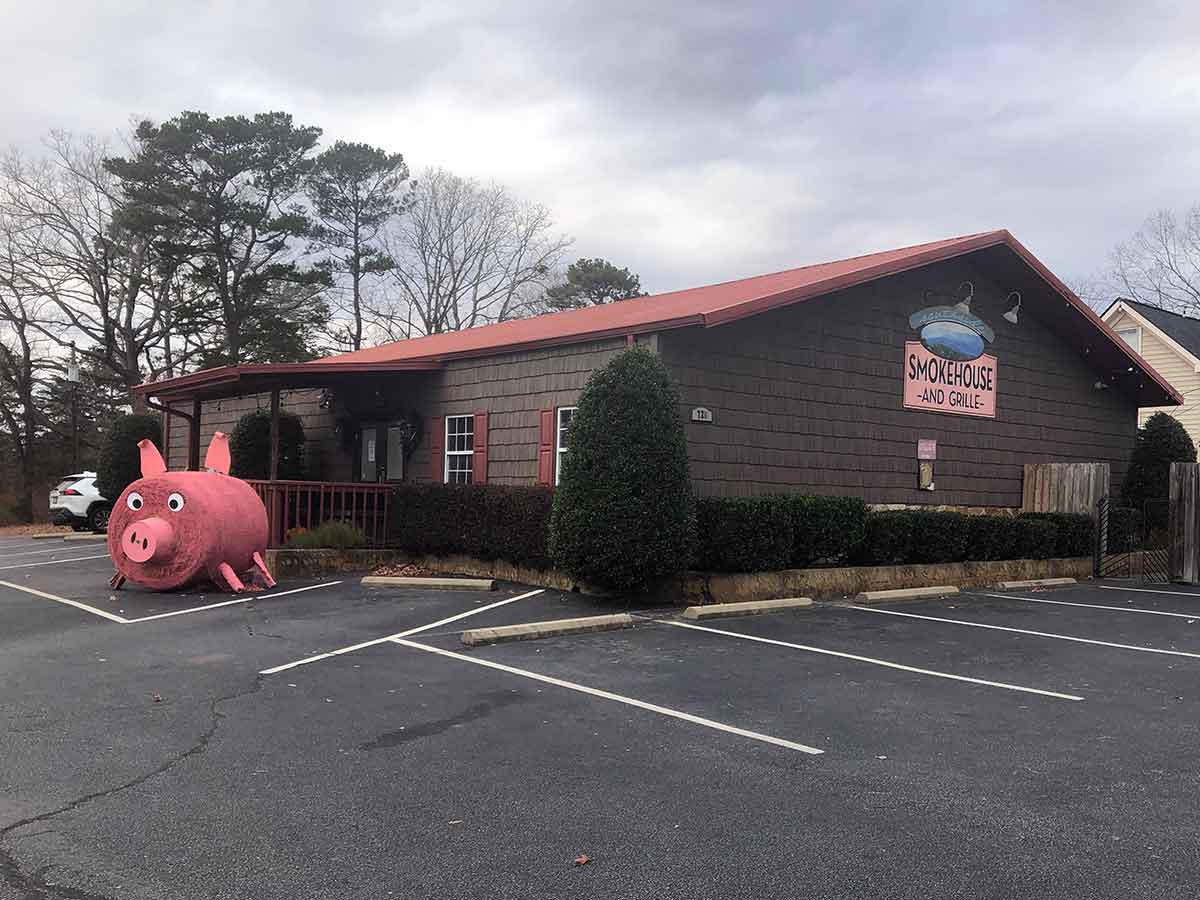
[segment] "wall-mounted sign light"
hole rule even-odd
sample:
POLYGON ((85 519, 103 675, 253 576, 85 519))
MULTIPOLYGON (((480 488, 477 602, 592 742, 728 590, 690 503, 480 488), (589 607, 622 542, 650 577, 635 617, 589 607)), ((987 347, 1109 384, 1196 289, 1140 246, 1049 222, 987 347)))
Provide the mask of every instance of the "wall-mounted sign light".
POLYGON ((1006 302, 1015 296, 1016 304, 1009 310, 1002 315, 1004 319, 1014 325, 1018 324, 1018 313, 1021 307, 1021 295, 1019 291, 1012 291, 1006 298, 1006 302))

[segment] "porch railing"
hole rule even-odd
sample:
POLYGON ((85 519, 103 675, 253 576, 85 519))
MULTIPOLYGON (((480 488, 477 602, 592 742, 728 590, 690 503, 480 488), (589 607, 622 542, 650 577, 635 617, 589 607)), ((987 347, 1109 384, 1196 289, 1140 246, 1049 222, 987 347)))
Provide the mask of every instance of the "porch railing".
POLYGON ((270 528, 270 545, 275 548, 283 544, 289 531, 300 528, 311 530, 326 522, 335 521, 348 523, 360 529, 372 545, 382 545, 387 541, 389 508, 392 487, 386 484, 279 480, 274 481, 250 479, 249 483, 266 506, 270 528))

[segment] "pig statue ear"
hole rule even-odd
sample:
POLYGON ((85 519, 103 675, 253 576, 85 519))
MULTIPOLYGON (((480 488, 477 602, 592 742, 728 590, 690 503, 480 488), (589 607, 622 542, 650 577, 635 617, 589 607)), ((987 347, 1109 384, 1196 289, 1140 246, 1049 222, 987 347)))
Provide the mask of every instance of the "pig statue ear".
POLYGON ((142 439, 137 444, 140 454, 140 466, 142 478, 147 478, 157 476, 166 472, 167 468, 157 447, 149 439, 142 439))
POLYGON ((228 475, 231 463, 231 458, 227 434, 218 431, 214 433, 206 454, 204 467, 208 470, 228 475))

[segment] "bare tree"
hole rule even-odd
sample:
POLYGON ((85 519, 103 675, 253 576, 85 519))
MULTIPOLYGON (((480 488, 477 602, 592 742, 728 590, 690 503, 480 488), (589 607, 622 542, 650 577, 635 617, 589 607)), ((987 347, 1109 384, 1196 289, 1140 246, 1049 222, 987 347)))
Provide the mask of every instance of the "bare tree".
POLYGON ((79 343, 79 352, 127 389, 141 382, 146 374, 152 378, 173 364, 160 353, 168 325, 165 316, 177 263, 156 251, 156 235, 117 226, 114 219, 122 204, 119 182, 102 165, 109 147, 103 141, 56 132, 47 139, 48 156, 30 160, 14 150, 0 160, 0 204, 13 223, 14 239, 21 247, 24 281, 53 303, 53 322, 33 323, 45 337, 61 346, 79 343))
POLYGON ((43 336, 43 309, 45 302, 37 288, 25 277, 26 266, 20 248, 14 244, 12 222, 0 220, 0 431, 13 457, 18 476, 16 515, 27 522, 32 518, 34 485, 36 480, 38 439, 44 429, 44 417, 41 412, 42 390, 52 366, 47 353, 49 343, 43 336))
POLYGON ((427 170, 418 178, 412 210, 394 224, 388 236, 388 252, 396 266, 390 272, 393 291, 369 306, 374 324, 389 340, 450 331, 526 316, 540 298, 571 240, 553 232, 553 220, 547 208, 515 198, 503 186, 462 178, 441 168, 427 170))
POLYGON ((1148 218, 1140 230, 1129 240, 1118 245, 1113 251, 1111 279, 1130 299, 1184 314, 1200 316, 1200 204, 1191 207, 1180 222, 1170 210, 1160 210, 1148 218))

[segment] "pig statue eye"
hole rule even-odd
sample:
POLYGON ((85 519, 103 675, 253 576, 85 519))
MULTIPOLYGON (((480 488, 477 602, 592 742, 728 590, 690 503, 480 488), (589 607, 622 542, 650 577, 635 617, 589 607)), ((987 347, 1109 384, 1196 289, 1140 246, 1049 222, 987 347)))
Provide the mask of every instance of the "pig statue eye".
POLYGON ((183 495, 177 492, 173 492, 168 496, 167 505, 170 510, 174 512, 179 512, 184 508, 185 502, 183 495))
POLYGON ((131 492, 127 498, 127 505, 129 509, 136 511, 141 509, 143 505, 143 498, 138 492, 131 492))

